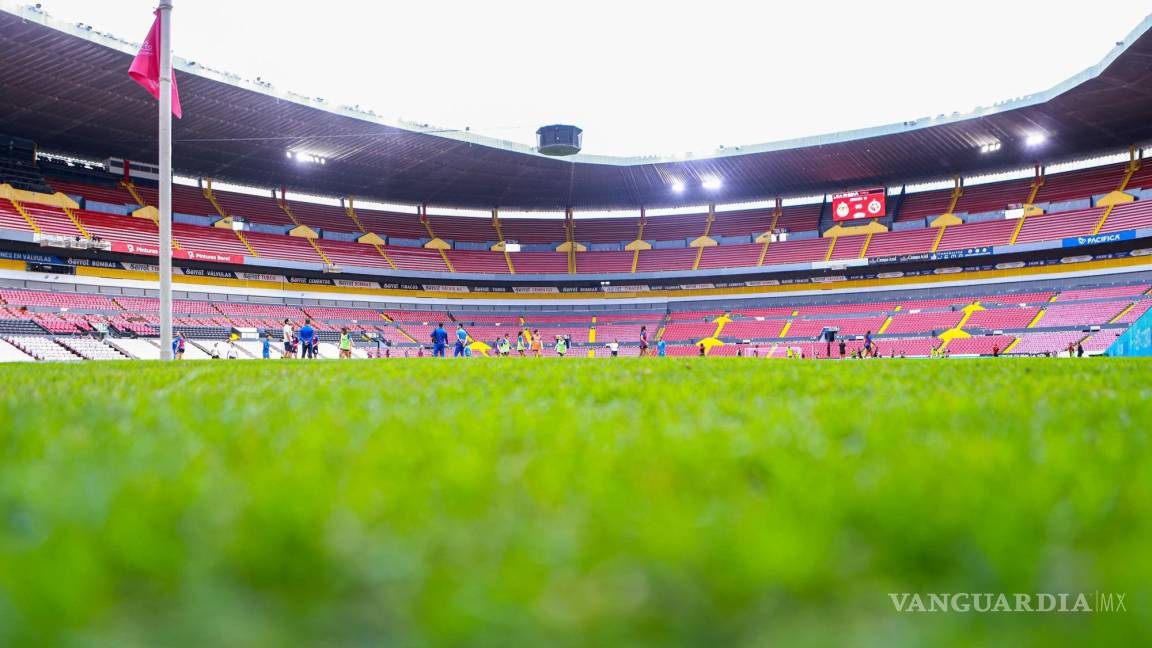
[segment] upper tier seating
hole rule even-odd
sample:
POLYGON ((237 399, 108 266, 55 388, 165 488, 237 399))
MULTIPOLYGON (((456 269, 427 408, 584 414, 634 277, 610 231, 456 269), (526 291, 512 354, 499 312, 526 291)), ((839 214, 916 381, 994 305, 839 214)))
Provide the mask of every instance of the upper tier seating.
POLYGON ((1026 217, 1015 242, 1019 244, 1040 241, 1057 240, 1067 237, 1091 234, 1104 210, 1101 207, 1082 210, 1026 217))
POLYGON ((1025 178, 999 182, 965 186, 955 208, 955 212, 972 214, 1004 210, 1010 204, 1020 204, 1026 202, 1031 190, 1032 178, 1025 178))
POLYGON ((951 201, 951 189, 945 189, 922 192, 910 193, 906 194, 894 221, 900 222, 916 220, 937 216, 944 213, 947 209, 951 201))
POLYGON ((1006 219, 946 227, 936 251, 956 250, 975 247, 1003 245, 1008 244, 1019 221, 1006 219))
POLYGON ((921 253, 929 252, 938 234, 936 228, 924 228, 911 230, 880 233, 873 236, 866 253, 868 258, 921 253))
POLYGON ((1047 175, 1035 199, 1036 203, 1066 201, 1106 193, 1117 188, 1123 178, 1126 164, 1121 163, 1069 172, 1047 175))
POLYGON ((1041 310, 1036 307, 1008 307, 1006 308, 996 308, 974 312, 965 325, 965 329, 976 329, 995 330, 1018 329, 1026 328, 1041 310))
POLYGON ((705 248, 700 258, 699 269, 731 268, 736 267, 751 267, 757 265, 760 253, 763 249, 763 244, 755 243, 751 244, 727 245, 705 248))
MULTIPOLYGON (((230 216, 238 216, 249 222, 273 225, 294 226, 294 224, 285 212, 278 205, 276 199, 270 195, 264 196, 257 196, 246 194, 236 193, 214 189, 212 194, 223 211, 230 216)), ((347 226, 343 229, 352 229, 347 226)))
MULTIPOLYGON (((1114 207, 1100 232, 1111 232, 1152 227, 1152 200, 1144 200, 1119 205, 1114 207)), ((1152 167, 1152 161, 1147 166, 1152 167)))
POLYGON ((604 252, 590 251, 576 254, 576 268, 578 273, 626 273, 631 270, 635 252, 625 251, 608 251, 604 252))

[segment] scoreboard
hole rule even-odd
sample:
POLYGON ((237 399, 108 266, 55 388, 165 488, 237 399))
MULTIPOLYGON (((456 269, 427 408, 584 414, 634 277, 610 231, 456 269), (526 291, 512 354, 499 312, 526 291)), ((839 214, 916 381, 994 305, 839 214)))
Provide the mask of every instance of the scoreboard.
POLYGON ((886 212, 886 190, 881 188, 832 194, 832 212, 834 221, 850 221, 869 218, 878 218, 884 216, 886 212))

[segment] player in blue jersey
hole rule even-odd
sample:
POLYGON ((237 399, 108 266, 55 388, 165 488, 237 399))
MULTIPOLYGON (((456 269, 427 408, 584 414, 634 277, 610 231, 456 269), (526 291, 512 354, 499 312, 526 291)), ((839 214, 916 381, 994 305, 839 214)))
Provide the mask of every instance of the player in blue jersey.
POLYGON ((445 353, 448 339, 448 334, 444 327, 443 323, 440 323, 436 329, 432 332, 431 337, 433 345, 433 357, 445 357, 445 353))

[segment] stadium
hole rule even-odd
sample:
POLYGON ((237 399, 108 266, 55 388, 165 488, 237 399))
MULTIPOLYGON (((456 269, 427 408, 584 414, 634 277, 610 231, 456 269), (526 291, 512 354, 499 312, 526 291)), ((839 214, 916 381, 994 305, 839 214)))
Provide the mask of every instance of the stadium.
POLYGON ((7 645, 1137 645, 1152 639, 1152 573, 1144 556, 1149 542, 1152 301, 1152 16, 1082 72, 1046 90, 972 110, 835 133, 677 156, 585 154, 577 125, 542 125, 533 144, 386 117, 173 56, 181 116, 172 122, 170 170, 158 160, 157 102, 128 71, 144 52, 139 41, 54 17, 39 5, 0 3, 0 316, 0 643, 7 645), (1002 594, 1014 607, 992 610, 1002 594))

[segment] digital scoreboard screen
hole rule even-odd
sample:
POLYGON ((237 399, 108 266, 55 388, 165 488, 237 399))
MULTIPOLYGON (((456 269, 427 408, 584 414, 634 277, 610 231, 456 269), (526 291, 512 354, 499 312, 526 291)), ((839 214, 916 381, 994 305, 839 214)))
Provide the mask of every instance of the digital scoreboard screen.
POLYGON ((869 218, 878 218, 884 216, 886 212, 886 190, 882 188, 837 193, 832 196, 832 212, 834 221, 851 221, 869 218))

